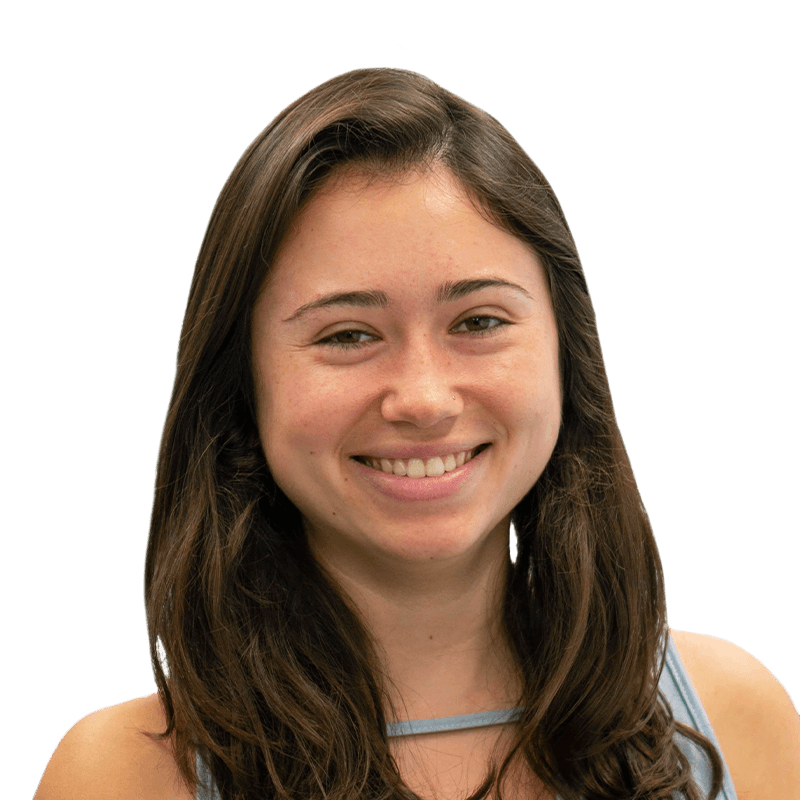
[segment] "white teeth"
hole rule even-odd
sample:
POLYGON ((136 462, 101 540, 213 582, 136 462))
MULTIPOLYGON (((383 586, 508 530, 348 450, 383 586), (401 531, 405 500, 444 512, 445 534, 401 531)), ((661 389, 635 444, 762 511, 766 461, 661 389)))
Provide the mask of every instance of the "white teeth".
POLYGON ((422 478, 426 477, 425 463, 421 459, 413 458, 409 459, 407 473, 408 477, 413 478, 422 478))
POLYGON ((444 456, 436 456, 428 459, 412 458, 407 460, 382 458, 363 457, 362 462, 378 471, 399 476, 406 476, 412 478, 439 477, 447 472, 451 472, 462 466, 474 456, 474 449, 444 456))
POLYGON ((438 477, 444 474, 445 470, 442 458, 437 456, 427 460, 425 467, 425 472, 427 477, 438 477))

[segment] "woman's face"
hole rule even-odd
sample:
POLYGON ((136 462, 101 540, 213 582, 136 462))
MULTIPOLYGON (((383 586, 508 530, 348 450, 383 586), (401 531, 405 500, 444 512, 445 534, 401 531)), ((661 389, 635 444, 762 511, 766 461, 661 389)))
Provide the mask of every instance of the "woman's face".
POLYGON ((417 561, 458 557, 495 536, 507 536, 509 513, 539 477, 553 451, 560 425, 560 397, 556 325, 542 267, 527 245, 489 222, 477 212, 457 182, 445 171, 368 180, 352 170, 334 178, 304 209, 277 256, 269 280, 254 307, 252 337, 258 423, 265 454, 275 480, 301 512, 312 549, 331 558, 387 558, 417 561))

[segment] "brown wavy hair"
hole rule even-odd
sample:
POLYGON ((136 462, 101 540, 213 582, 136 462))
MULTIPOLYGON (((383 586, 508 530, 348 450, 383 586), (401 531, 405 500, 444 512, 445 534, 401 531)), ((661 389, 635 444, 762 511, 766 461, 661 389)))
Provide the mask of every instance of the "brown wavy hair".
POLYGON ((373 645, 356 610, 309 555, 298 511, 273 482, 257 433, 250 359, 250 314, 277 249, 301 207, 336 169, 348 164, 383 174, 442 165, 458 179, 491 221, 528 244, 542 262, 548 281, 558 327, 563 404, 561 432, 548 467, 512 515, 518 538, 518 559, 509 566, 504 623, 525 682, 515 745, 500 765, 494 765, 474 799, 500 793, 513 763, 525 765, 564 800, 670 800, 679 791, 689 800, 702 798, 675 733, 703 747, 713 770, 713 798, 722 786, 722 760, 711 742, 675 720, 657 685, 664 662, 667 632, 663 577, 658 553, 615 418, 591 301, 573 238, 552 188, 520 146, 494 118, 415 73, 386 69, 353 71, 324 83, 285 109, 248 148, 225 185, 215 207, 198 258, 181 335, 175 384, 161 445, 146 568, 145 589, 152 662, 161 699, 178 766, 189 787, 196 787, 195 753, 201 754, 224 800, 413 798, 392 760, 385 729, 385 694, 373 645))

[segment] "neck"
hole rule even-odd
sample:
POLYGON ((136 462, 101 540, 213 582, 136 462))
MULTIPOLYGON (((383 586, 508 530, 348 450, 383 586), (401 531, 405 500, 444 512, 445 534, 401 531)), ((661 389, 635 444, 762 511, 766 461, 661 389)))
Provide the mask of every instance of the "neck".
POLYGON ((384 564, 374 558, 332 558, 330 553, 316 553, 318 559, 355 605, 377 645, 382 662, 386 687, 392 708, 386 711, 390 719, 419 719, 458 715, 509 707, 516 704, 520 687, 514 660, 506 640, 502 622, 508 563, 508 527, 495 531, 476 552, 447 559, 415 563, 388 559, 384 564))

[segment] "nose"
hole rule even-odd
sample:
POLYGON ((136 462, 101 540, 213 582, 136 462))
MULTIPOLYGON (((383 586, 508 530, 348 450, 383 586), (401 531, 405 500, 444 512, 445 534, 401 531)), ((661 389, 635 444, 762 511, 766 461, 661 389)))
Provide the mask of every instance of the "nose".
POLYGON ((454 378, 454 366, 447 354, 439 352, 435 345, 428 342, 422 342, 418 345, 406 348, 396 356, 395 368, 387 372, 387 385, 381 403, 381 412, 384 419, 390 422, 405 422, 420 428, 430 428, 447 419, 456 417, 463 411, 464 405, 460 391, 456 387, 457 382, 454 378))

